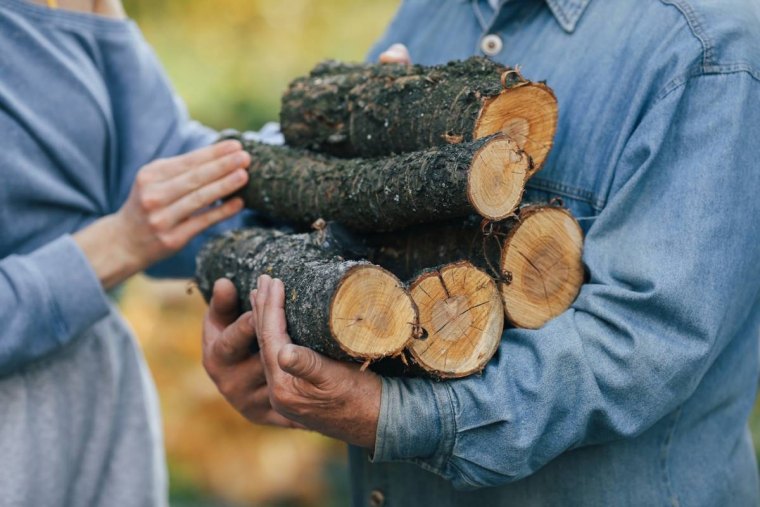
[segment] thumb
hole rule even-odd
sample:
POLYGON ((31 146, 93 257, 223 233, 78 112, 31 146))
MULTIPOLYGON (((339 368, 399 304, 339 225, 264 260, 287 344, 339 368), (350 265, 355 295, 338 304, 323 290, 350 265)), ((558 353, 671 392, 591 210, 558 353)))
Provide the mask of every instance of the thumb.
POLYGON ((278 355, 278 362, 281 369, 292 376, 300 378, 316 385, 323 384, 326 380, 324 372, 324 358, 316 352, 310 349, 292 344, 287 344, 281 349, 278 355))
POLYGON ((226 326, 231 324, 236 320, 239 315, 237 292, 235 285, 228 279, 222 278, 215 281, 213 288, 212 297, 209 303, 208 317, 215 324, 221 326, 226 326))

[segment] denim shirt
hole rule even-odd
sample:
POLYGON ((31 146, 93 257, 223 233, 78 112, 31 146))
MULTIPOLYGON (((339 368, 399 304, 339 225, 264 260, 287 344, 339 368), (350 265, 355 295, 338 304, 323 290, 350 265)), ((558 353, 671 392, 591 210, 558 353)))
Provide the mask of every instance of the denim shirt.
POLYGON ((370 58, 394 42, 406 44, 415 63, 434 64, 479 54, 482 37, 496 33, 504 44, 495 60, 520 67, 527 79, 546 80, 559 98, 559 124, 554 147, 543 170, 529 182, 528 199, 562 198, 586 231, 584 260, 591 275, 572 307, 539 330, 507 329, 498 353, 480 376, 440 383, 422 379, 385 379, 374 454, 351 449, 355 505, 419 506, 634 505, 758 505, 758 474, 747 420, 756 395, 760 317, 760 4, 755 0, 516 0, 500 3, 496 13, 485 0, 406 0, 370 58))

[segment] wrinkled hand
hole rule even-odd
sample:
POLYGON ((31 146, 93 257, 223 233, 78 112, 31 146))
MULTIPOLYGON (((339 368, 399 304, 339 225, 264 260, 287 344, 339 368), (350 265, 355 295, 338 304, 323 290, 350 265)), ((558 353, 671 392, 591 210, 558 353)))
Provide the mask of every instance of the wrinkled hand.
POLYGON ((256 339, 251 312, 247 312, 236 318, 238 313, 237 292, 232 282, 226 279, 219 279, 214 285, 212 298, 203 325, 203 366, 221 393, 234 408, 250 421, 259 424, 283 427, 300 427, 272 409, 261 356, 250 352, 250 346, 256 339))
POLYGON ((330 359, 310 349, 292 344, 286 329, 286 320, 284 307, 285 293, 282 281, 262 275, 252 298, 253 318, 269 390, 271 405, 278 413, 308 428, 349 443, 370 449, 374 448, 375 436, 380 409, 381 381, 377 375, 368 371, 361 371, 359 366, 330 359))
POLYGON ((195 236, 207 228, 234 215, 243 208, 242 198, 234 198, 215 206, 217 201, 235 192, 247 183, 248 175, 245 169, 250 164, 250 158, 238 141, 225 141, 184 155, 155 161, 142 168, 138 173, 127 201, 118 212, 100 219, 74 236, 87 257, 104 286, 108 288, 181 249, 195 236))
POLYGON ((379 56, 380 63, 400 63, 409 65, 412 63, 408 48, 403 44, 397 43, 392 45, 379 56))
POLYGON ((204 366, 224 397, 248 419, 256 423, 305 428, 366 448, 373 448, 380 407, 381 385, 380 378, 372 372, 361 372, 359 366, 331 360, 309 349, 292 344, 287 332, 284 308, 284 288, 282 282, 263 275, 251 298, 253 310, 234 321, 235 290, 227 280, 218 281, 214 288, 214 295, 204 328, 204 366), (261 353, 251 356, 248 351, 251 343, 257 336, 261 353))

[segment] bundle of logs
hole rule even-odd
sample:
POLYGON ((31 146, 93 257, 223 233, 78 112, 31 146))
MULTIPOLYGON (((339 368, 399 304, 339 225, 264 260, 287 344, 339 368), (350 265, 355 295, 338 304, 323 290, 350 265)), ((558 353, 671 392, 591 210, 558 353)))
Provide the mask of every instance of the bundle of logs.
POLYGON ((570 213, 555 203, 529 204, 521 202, 527 180, 541 168, 550 150, 557 121, 557 101, 547 85, 526 80, 516 71, 480 57, 439 66, 321 63, 306 77, 296 79, 282 97, 281 125, 287 146, 265 145, 231 130, 222 137, 239 139, 251 155, 250 180, 242 194, 248 207, 312 231, 293 233, 259 227, 231 232, 207 244, 198 258, 197 283, 208 300, 214 281, 224 276, 236 283, 242 312, 249 308, 248 297, 261 273, 282 279, 286 289, 286 314, 291 340, 337 359, 361 362, 389 371, 441 379, 462 377, 482 370, 498 348, 505 326, 538 328, 570 307, 583 282, 582 231, 570 213))

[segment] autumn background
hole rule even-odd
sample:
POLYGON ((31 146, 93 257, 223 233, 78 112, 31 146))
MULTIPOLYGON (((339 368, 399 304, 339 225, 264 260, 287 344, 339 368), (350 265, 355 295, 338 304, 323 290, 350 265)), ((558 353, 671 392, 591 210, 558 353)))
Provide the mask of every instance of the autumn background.
MULTIPOLYGON (((162 405, 171 484, 171 501, 174 506, 199 506, 333 507, 349 505, 344 445, 313 434, 252 426, 226 405, 200 366, 200 328, 205 305, 187 282, 157 282, 139 276, 128 283, 120 303, 140 339, 157 384, 162 405)), ((157 52, 180 95, 184 98, 194 118, 214 128, 256 129, 268 121, 277 120, 281 92, 292 78, 305 73, 320 59, 362 60, 391 18, 399 0, 223 0, 125 0, 125 5, 157 52)), ((752 418, 756 442, 760 441, 760 417, 752 418)))

